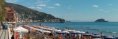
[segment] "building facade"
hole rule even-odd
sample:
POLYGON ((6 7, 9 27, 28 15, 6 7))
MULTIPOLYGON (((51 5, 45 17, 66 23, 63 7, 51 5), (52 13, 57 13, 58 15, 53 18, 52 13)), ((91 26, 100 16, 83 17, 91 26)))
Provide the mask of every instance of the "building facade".
POLYGON ((14 7, 8 6, 6 8, 5 6, 6 13, 5 17, 5 21, 10 22, 16 22, 18 18, 17 18, 15 10, 12 8, 14 7))

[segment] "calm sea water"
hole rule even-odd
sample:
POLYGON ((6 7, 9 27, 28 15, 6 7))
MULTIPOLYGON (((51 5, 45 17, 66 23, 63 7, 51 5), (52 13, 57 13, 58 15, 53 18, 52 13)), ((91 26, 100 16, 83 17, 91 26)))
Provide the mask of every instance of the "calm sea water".
MULTIPOLYGON (((45 26, 56 27, 54 28, 65 29, 71 29, 83 31, 87 32, 96 33, 100 33, 101 32, 105 34, 109 34, 112 35, 110 34, 114 35, 113 34, 117 35, 118 33, 118 22, 69 22, 65 23, 41 23, 41 25, 45 26)), ((40 25, 40 23, 38 22, 35 22, 30 24, 34 25, 40 25)))

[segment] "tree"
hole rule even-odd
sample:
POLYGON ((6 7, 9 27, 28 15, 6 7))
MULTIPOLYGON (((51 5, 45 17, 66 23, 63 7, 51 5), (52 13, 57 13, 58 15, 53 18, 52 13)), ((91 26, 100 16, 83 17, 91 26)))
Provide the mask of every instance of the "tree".
POLYGON ((0 0, 0 20, 1 22, 5 20, 5 0, 0 0))
POLYGON ((0 0, 0 23, 3 24, 3 22, 5 19, 5 0, 0 0))

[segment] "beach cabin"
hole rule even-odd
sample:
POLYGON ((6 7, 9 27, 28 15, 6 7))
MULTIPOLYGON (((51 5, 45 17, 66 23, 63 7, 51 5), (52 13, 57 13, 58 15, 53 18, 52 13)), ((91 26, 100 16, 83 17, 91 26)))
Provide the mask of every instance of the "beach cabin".
POLYGON ((5 21, 10 25, 12 26, 9 26, 9 27, 11 31, 12 32, 13 32, 13 28, 16 27, 16 23, 18 22, 18 15, 17 17, 16 12, 12 6, 6 6, 5 9, 5 14, 6 12, 5 17, 5 21))

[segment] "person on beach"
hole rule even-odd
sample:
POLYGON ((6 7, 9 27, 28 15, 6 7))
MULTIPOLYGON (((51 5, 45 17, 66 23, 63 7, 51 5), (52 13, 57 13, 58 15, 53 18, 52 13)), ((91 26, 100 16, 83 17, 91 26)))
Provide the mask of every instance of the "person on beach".
POLYGON ((65 36, 66 39, 70 39, 70 34, 68 32, 65 36))
POLYGON ((58 37, 58 39, 63 39, 63 38, 62 34, 59 34, 58 37))
POLYGON ((49 36, 49 34, 45 33, 43 33, 43 39, 50 39, 49 36))
POLYGON ((54 39, 53 34, 51 33, 48 34, 48 39, 54 39))
POLYGON ((14 39, 14 35, 12 35, 11 39, 14 39))
POLYGON ((82 34, 77 34, 77 39, 82 39, 82 34))
POLYGON ((76 34, 71 34, 71 39, 76 39, 76 34))
POLYGON ((5 30, 7 29, 7 25, 6 25, 2 23, 1 22, 2 29, 5 30))

